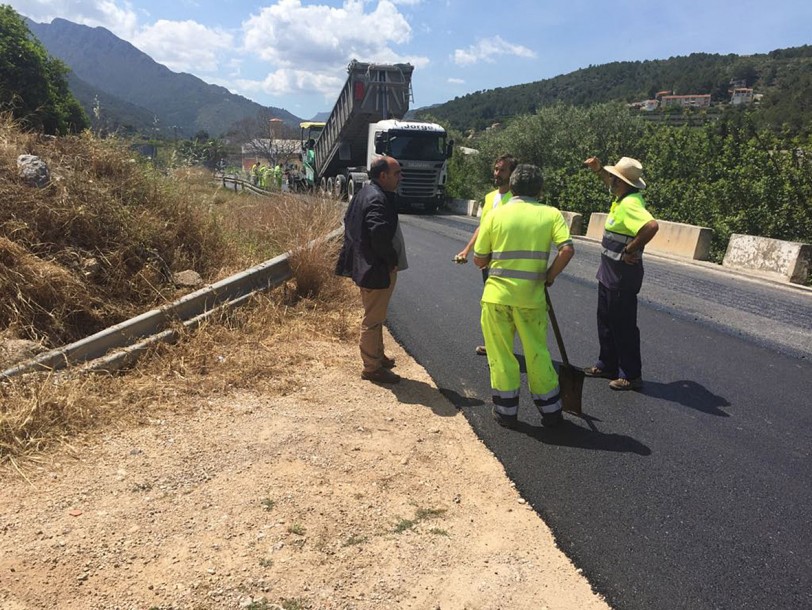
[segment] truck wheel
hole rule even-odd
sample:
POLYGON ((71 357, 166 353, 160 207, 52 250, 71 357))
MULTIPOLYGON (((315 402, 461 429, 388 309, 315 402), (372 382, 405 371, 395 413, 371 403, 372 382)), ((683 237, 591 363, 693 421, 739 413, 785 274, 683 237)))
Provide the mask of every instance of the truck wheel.
POLYGON ((324 196, 327 192, 327 179, 324 177, 322 177, 319 183, 319 187, 318 192, 319 195, 324 196))
POLYGON ((357 186, 355 181, 351 178, 348 183, 347 188, 347 196, 348 200, 352 200, 356 192, 356 190, 357 186))
POLYGON ((341 201, 343 196, 346 179, 344 176, 340 175, 335 178, 332 192, 335 199, 341 201))
POLYGON ((323 195, 328 198, 333 196, 334 183, 334 179, 331 177, 326 179, 326 183, 325 188, 323 195))

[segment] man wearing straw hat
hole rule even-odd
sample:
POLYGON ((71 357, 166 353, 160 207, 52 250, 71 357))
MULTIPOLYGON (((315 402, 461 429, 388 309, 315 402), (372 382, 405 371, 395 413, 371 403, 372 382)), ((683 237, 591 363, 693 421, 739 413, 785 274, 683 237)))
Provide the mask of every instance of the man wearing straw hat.
POLYGON ((642 178, 643 169, 640 161, 624 156, 613 166, 602 166, 598 157, 589 157, 583 164, 597 174, 606 184, 613 199, 604 229, 600 266, 596 276, 599 282, 597 320, 600 349, 599 357, 595 365, 584 369, 586 376, 610 379, 609 388, 620 391, 639 390, 642 386, 642 368, 639 330, 637 324, 637 296, 642 285, 643 275, 642 253, 644 247, 658 231, 658 224, 647 210, 641 191, 646 185, 642 178))
POLYGON ((525 355, 528 382, 534 403, 540 412, 544 427, 554 427, 563 422, 559 383, 546 343, 547 307, 544 286, 550 286, 572 258, 574 251, 568 227, 560 211, 537 201, 544 181, 539 167, 528 164, 519 164, 510 176, 509 183, 513 198, 489 213, 481 225, 474 247, 474 262, 479 269, 490 268, 481 299, 481 324, 487 352, 493 401, 493 415, 497 423, 505 427, 514 427, 517 423, 521 379, 520 366, 513 349, 515 334, 519 335, 525 355), (554 244, 559 253, 548 269, 548 255, 554 244))

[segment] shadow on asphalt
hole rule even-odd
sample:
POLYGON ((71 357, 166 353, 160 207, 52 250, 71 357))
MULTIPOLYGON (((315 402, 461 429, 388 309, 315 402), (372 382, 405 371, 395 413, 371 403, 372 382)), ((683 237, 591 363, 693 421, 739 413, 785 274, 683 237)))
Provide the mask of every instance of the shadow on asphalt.
POLYGON ((729 417, 729 414, 720 408, 731 406, 730 402, 722 396, 715 395, 700 384, 691 380, 682 380, 665 383, 644 380, 644 386, 638 393, 651 397, 678 403, 706 414, 723 417, 729 417))
POLYGON ((599 419, 583 414, 579 416, 565 414, 565 421, 557 427, 550 429, 538 426, 532 426, 521 420, 511 431, 522 433, 540 442, 550 445, 623 453, 633 453, 643 456, 651 455, 651 448, 629 436, 613 433, 609 434, 600 432, 593 423, 599 419), (578 425, 568 418, 578 418, 584 420, 590 428, 588 429, 578 425))
MULTIPOLYGON (((435 387, 424 382, 402 377, 400 382, 394 385, 382 386, 390 389, 400 403, 413 404, 429 407, 437 415, 445 417, 452 417, 458 415, 457 401, 472 401, 473 399, 463 397, 452 390, 440 390, 440 395, 435 387)), ((467 406, 472 406, 477 403, 472 403, 467 406)), ((477 404, 484 404, 479 400, 477 404)))

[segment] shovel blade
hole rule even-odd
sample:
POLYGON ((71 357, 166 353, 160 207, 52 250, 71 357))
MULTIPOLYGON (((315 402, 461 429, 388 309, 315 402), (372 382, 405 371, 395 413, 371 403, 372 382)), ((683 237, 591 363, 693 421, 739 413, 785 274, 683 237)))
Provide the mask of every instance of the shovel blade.
POLYGON ((582 414, 582 394, 585 375, 582 370, 571 365, 561 364, 559 371, 559 384, 563 410, 570 413, 578 415, 582 414))

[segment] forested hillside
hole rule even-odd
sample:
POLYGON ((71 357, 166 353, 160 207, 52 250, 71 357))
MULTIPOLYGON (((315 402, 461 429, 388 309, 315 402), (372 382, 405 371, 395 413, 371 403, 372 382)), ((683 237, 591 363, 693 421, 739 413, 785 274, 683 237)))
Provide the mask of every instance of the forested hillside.
POLYGON ((587 68, 541 81, 473 93, 416 113, 418 117, 428 115, 460 131, 479 130, 517 115, 534 113, 543 107, 558 103, 577 106, 616 101, 629 103, 653 98, 658 91, 669 90, 677 94, 711 94, 713 103, 728 102, 731 79, 740 80, 764 96, 758 107, 758 119, 763 125, 801 135, 812 134, 812 44, 800 47, 778 50, 765 54, 745 56, 698 53, 664 60, 617 62, 587 68))

